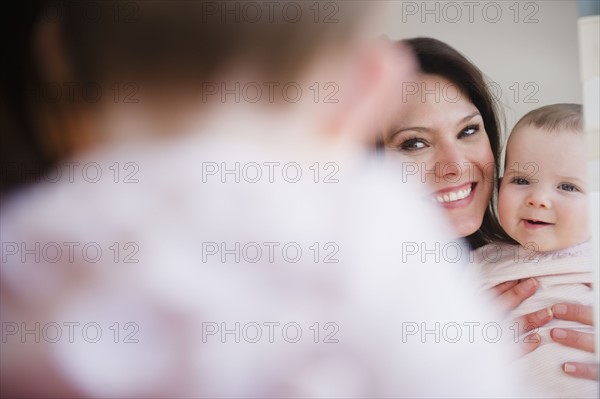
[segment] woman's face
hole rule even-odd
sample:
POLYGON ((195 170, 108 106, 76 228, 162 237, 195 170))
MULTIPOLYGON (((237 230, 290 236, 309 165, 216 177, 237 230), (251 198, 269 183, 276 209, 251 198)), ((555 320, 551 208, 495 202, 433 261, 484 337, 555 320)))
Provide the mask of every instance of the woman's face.
POLYGON ((401 158, 403 173, 429 185, 428 198, 443 209, 459 236, 463 237, 472 234, 481 226, 484 214, 492 195, 494 180, 494 159, 489 140, 479 111, 464 94, 459 91, 456 85, 439 76, 420 74, 417 81, 406 84, 403 88, 403 111, 394 118, 385 138, 386 154, 395 153, 401 158))

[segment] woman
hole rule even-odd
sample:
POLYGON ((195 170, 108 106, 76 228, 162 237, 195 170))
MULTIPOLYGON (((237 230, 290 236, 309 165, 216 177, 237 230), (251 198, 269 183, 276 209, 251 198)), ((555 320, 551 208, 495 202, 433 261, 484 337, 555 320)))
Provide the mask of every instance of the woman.
MULTIPOLYGON (((404 162, 409 161, 417 172, 413 176, 433 187, 430 200, 438 203, 459 235, 466 238, 473 250, 493 241, 511 241, 499 225, 492 201, 499 173, 500 145, 500 128, 497 108, 484 80, 481 71, 454 49, 441 41, 430 38, 413 38, 399 43, 412 49, 420 63, 421 74, 415 82, 405 83, 403 94, 404 111, 391 123, 380 145, 389 153, 397 154, 404 162)), ((517 321, 519 326, 525 326, 523 332, 530 331, 549 322, 554 317, 592 325, 592 307, 576 304, 555 304, 550 310, 546 309, 524 316, 517 321)), ((508 281, 495 287, 495 293, 505 307, 511 309, 532 295, 539 288, 536 279, 528 279, 524 281, 508 281)), ((569 330, 566 337, 560 338, 552 333, 552 338, 558 343, 590 352, 594 351, 593 338, 590 334, 569 330)), ((573 376, 591 379, 598 379, 597 364, 568 363, 562 367, 565 372, 573 376)), ((525 341, 525 352, 532 351, 540 345, 540 337, 534 332, 525 341)))

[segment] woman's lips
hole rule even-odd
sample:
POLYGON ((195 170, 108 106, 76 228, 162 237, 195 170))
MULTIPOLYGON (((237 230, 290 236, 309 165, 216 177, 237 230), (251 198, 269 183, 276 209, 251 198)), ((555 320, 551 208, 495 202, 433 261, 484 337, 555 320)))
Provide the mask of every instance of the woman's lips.
POLYGON ((455 187, 443 189, 436 192, 430 197, 433 202, 447 209, 451 209, 463 207, 468 205, 472 202, 477 184, 478 183, 472 182, 455 187))

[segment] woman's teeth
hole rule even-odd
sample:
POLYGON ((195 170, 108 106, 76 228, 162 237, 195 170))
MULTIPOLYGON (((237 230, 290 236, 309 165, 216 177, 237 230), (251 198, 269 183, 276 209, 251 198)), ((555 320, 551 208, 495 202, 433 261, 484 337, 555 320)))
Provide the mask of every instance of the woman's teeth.
POLYGON ((441 203, 445 203, 457 201, 465 198, 469 196, 472 190, 471 185, 465 189, 454 192, 446 193, 442 195, 438 195, 437 197, 432 199, 435 202, 441 203))

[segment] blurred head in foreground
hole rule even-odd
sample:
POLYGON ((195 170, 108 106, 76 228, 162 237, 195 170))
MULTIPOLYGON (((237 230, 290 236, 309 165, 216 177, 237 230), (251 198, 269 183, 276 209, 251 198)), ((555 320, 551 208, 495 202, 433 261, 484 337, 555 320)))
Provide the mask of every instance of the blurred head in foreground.
POLYGON ((453 326, 485 319, 451 265, 461 257, 423 259, 417 248, 448 248, 440 215, 429 209, 388 170, 365 160, 361 145, 371 139, 363 134, 385 119, 400 81, 410 78, 412 59, 383 40, 363 46, 360 19, 368 14, 360 2, 328 3, 334 8, 314 10, 314 3, 212 2, 103 2, 87 11, 87 3, 52 3, 30 10, 14 64, 14 81, 3 81, 3 110, 11 119, 7 156, 16 161, 16 173, 7 173, 1 223, 2 393, 8 395, 114 397, 482 396, 510 394, 501 362, 504 347, 484 336, 440 341, 422 332, 445 325, 453 326), (17 172, 37 165, 44 171, 35 177, 17 172), (32 67, 18 73, 19 62, 32 67), (25 187, 25 178, 38 181, 25 187))
POLYGON ((224 107, 268 111, 274 114, 287 115, 295 112, 313 116, 306 124, 322 119, 321 126, 310 126, 333 136, 351 135, 368 130, 375 101, 385 105, 384 85, 394 72, 399 77, 411 66, 410 56, 384 55, 383 46, 372 46, 357 55, 357 45, 368 29, 361 15, 375 15, 365 3, 331 4, 332 8, 293 2, 264 3, 228 1, 172 2, 55 2, 51 1, 19 6, 15 18, 21 18, 15 37, 5 44, 10 50, 2 80, 1 100, 4 123, 2 141, 2 193, 37 178, 58 161, 106 143, 179 135, 190 130, 224 107))

